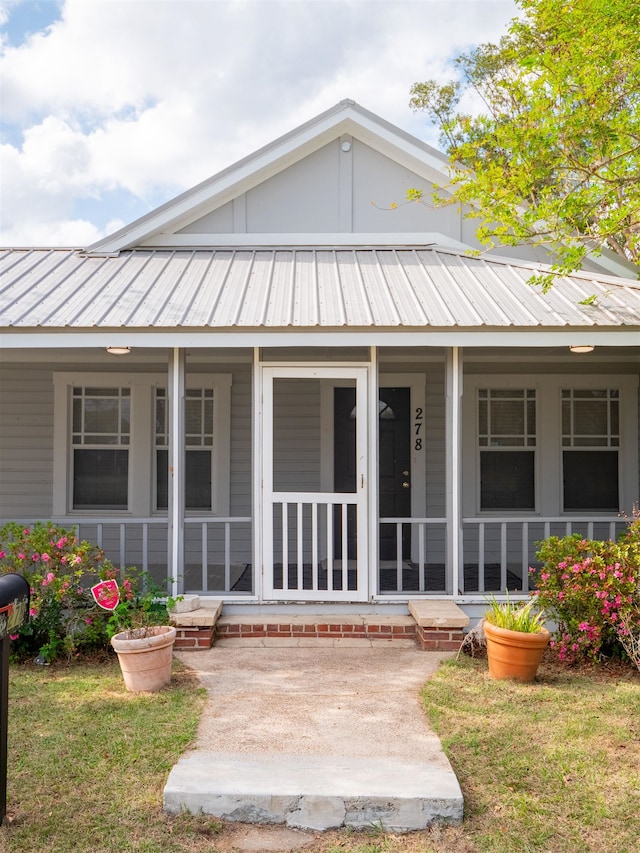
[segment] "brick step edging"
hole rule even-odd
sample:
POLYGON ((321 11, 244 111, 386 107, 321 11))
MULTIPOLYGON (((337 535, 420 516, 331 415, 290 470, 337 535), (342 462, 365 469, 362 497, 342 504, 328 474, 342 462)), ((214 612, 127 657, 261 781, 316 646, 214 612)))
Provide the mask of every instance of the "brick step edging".
POLYGON ((210 626, 206 626, 184 627, 176 626, 176 639, 173 647, 180 650, 204 650, 209 649, 214 645, 216 628, 214 624, 210 626))
POLYGON ((391 641, 398 640, 414 640, 423 650, 448 651, 457 651, 463 639, 463 630, 433 627, 423 628, 414 623, 401 625, 377 624, 327 623, 293 625, 285 623, 268 623, 248 624, 236 622, 217 625, 216 640, 222 642, 227 639, 258 639, 262 638, 283 639, 375 639, 391 641))
POLYGON ((217 640, 253 638, 303 638, 333 639, 337 638, 366 639, 415 639, 417 628, 416 624, 363 624, 328 622, 297 624, 272 622, 256 623, 245 623, 238 621, 218 624, 216 634, 217 640))

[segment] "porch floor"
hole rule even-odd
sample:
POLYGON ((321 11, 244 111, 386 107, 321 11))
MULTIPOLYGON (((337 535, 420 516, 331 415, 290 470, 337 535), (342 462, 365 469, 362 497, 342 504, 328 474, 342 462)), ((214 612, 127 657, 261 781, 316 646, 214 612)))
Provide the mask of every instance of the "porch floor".
POLYGON ((419 700, 419 689, 448 653, 431 653, 394 644, 337 647, 242 647, 223 643, 201 653, 177 652, 179 659, 195 670, 209 694, 194 749, 185 754, 171 772, 164 793, 164 809, 170 813, 199 810, 232 821, 286 825, 319 830, 342 826, 365 828, 381 823, 387 830, 404 831, 419 829, 437 821, 460 822, 464 805, 459 785, 436 735, 430 730, 419 700))

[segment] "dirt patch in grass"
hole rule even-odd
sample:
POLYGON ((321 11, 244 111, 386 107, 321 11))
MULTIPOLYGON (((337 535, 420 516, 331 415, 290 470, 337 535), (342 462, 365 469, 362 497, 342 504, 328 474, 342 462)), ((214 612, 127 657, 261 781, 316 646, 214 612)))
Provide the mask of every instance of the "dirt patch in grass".
POLYGON ((370 830, 356 831, 347 829, 319 832, 296 830, 281 826, 261 826, 220 821, 220 825, 211 849, 219 853, 248 853, 273 851, 277 853, 353 853, 475 853, 476 849, 465 836, 461 827, 435 826, 427 830, 397 835, 382 832, 374 827, 370 830))

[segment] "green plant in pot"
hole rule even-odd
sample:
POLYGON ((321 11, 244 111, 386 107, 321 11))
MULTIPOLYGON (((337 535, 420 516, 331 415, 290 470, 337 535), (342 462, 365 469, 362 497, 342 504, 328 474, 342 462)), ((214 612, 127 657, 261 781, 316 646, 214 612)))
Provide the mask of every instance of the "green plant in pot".
POLYGON ((532 598, 524 604, 511 602, 508 595, 505 602, 498 601, 493 595, 489 600, 489 606, 486 612, 483 627, 487 643, 487 652, 490 677, 498 679, 512 679, 523 682, 530 682, 534 680, 544 651, 550 640, 550 633, 544 625, 545 616, 543 612, 536 609, 536 600, 532 598))
POLYGON ((117 653, 126 688, 132 692, 156 692, 170 681, 173 647, 176 635, 176 629, 168 623, 167 607, 172 605, 173 599, 162 601, 159 597, 161 590, 154 584, 143 584, 141 589, 126 579, 122 582, 123 595, 111 614, 107 626, 113 648, 117 653))

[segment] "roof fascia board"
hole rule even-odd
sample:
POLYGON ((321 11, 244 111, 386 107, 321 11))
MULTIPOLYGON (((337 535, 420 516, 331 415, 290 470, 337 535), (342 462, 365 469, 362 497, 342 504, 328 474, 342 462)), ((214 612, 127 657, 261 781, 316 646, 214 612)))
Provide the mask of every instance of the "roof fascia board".
POLYGON ((447 163, 431 147, 351 102, 343 102, 338 106, 280 138, 140 218, 124 228, 90 246, 86 252, 110 254, 137 245, 168 229, 179 229, 193 220, 218 207, 297 162, 342 135, 348 133, 429 180, 437 182, 447 178, 447 163))
POLYGON ((330 346, 335 347, 370 346, 423 347, 446 346, 469 347, 535 347, 568 346, 582 343, 602 347, 608 346, 637 348, 640 344, 640 327, 630 330, 614 329, 579 329, 514 331, 505 329, 405 330, 355 329, 318 330, 314 328, 265 330, 259 329, 236 331, 189 329, 154 331, 128 331, 121 329, 111 331, 57 332, 26 330, 15 330, 0 335, 0 349, 105 347, 119 345, 138 348, 179 347, 234 348, 282 346, 291 347, 330 346))

